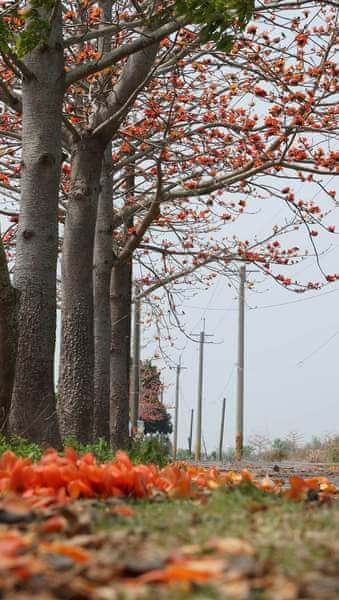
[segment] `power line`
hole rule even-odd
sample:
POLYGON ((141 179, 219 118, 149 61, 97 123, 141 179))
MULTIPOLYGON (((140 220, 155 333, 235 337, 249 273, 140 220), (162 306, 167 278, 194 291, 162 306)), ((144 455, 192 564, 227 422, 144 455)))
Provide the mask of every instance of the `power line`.
POLYGON ((333 334, 324 342, 309 354, 303 359, 297 363, 297 366, 302 367, 306 360, 307 360, 316 354, 322 349, 329 344, 329 342, 333 339, 339 334, 339 330, 333 334))
POLYGON ((215 297, 217 293, 218 289, 220 285, 220 279, 218 279, 218 280, 211 295, 211 296, 208 301, 206 307, 202 307, 203 312, 197 323, 194 327, 194 329, 196 328, 200 320, 203 320, 205 316, 207 310, 210 310, 210 305, 215 297))
POLYGON ((219 395, 219 401, 226 393, 231 382, 234 376, 234 372, 236 367, 235 364, 231 368, 229 376, 225 385, 222 390, 222 391, 219 395))
MULTIPOLYGON (((255 307, 248 306, 248 310, 259 310, 280 307, 292 304, 304 302, 334 293, 339 292, 339 288, 332 290, 315 295, 300 299, 294 300, 278 303, 260 306, 253 306, 255 307)), ((183 308, 195 309, 197 310, 212 311, 235 312, 239 309, 236 308, 225 308, 213 307, 209 308, 196 306, 188 306, 183 305, 183 308)))
MULTIPOLYGON (((217 282, 211 296, 208 301, 205 307, 196 307, 203 311, 202 315, 198 318, 192 329, 196 329, 196 328, 200 322, 201 321, 203 320, 207 310, 211 310, 210 305, 215 296, 220 283, 220 279, 219 278, 217 282)), ((183 355, 186 351, 188 347, 188 342, 193 340, 191 340, 187 339, 183 349, 181 353, 182 357, 183 355)))

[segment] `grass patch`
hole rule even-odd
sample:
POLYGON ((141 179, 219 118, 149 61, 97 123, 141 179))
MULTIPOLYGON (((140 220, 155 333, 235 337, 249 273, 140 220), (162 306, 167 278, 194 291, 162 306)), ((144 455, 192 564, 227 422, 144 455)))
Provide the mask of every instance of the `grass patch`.
MULTIPOLYGON (((155 464, 163 468, 170 460, 171 456, 168 441, 166 437, 154 437, 150 436, 131 441, 131 445, 126 450, 130 458, 133 463, 155 464)), ((29 458, 35 462, 40 460, 44 450, 38 445, 18 436, 13 435, 7 438, 0 434, 0 456, 6 451, 12 451, 18 456, 25 458, 29 458)), ((110 447, 106 441, 101 439, 92 444, 82 444, 71 438, 64 439, 64 447, 70 447, 75 449, 80 457, 89 452, 93 454, 98 463, 110 462, 114 459, 116 451, 110 447)))
POLYGON ((34 461, 38 461, 41 457, 43 452, 39 445, 35 443, 26 440, 18 436, 13 435, 8 438, 0 434, 0 456, 6 451, 12 451, 18 456, 25 458, 29 458, 34 461))
POLYGON ((261 560, 271 562, 286 575, 293 576, 318 569, 320 565, 327 564, 329 571, 333 562, 333 548, 338 548, 337 540, 339 536, 339 506, 337 501, 321 506, 313 503, 295 502, 267 494, 249 486, 241 486, 232 490, 217 490, 208 499, 203 497, 200 501, 184 500, 169 502, 132 502, 134 516, 128 519, 104 519, 98 522, 98 527, 106 529, 111 527, 131 530, 145 534, 161 547, 169 549, 188 544, 204 546, 211 538, 238 537, 250 542, 255 548, 261 560))

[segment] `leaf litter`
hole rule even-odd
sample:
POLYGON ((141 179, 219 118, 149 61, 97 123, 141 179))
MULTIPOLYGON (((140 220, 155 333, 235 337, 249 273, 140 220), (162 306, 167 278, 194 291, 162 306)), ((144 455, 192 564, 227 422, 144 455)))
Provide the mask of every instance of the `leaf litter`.
POLYGON ((330 599, 339 598, 339 547, 333 536, 333 525, 339 525, 337 507, 338 489, 331 481, 321 475, 309 478, 290 476, 288 486, 280 478, 258 478, 250 471, 226 471, 180 463, 172 464, 162 469, 152 465, 133 465, 126 454, 118 451, 115 461, 98 465, 90 452, 80 458, 73 449, 68 449, 63 457, 50 448, 36 464, 7 452, 0 458, 0 598, 33 598, 39 600, 115 600, 126 598, 217 598, 291 600, 299 598, 330 599), (321 530, 296 529, 296 546, 301 556, 308 546, 319 550, 312 567, 296 574, 279 563, 279 531, 282 545, 286 542, 285 507, 274 526, 278 506, 300 506, 312 519, 316 511, 328 511, 331 505, 331 531, 324 535, 321 530), (223 519, 238 519, 237 526, 232 522, 226 531, 223 519), (226 511, 228 498, 232 499, 230 515, 226 511), (216 498, 222 499, 221 508, 214 504, 216 498), (267 532, 269 514, 274 517, 267 532), (241 518, 245 521, 244 529, 239 524, 241 518))

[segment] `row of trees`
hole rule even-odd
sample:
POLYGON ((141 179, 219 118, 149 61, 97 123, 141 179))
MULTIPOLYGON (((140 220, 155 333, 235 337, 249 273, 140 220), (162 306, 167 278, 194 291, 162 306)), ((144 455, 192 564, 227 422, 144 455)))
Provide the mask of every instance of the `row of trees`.
MULTIPOLYGON (((24 13, 22 4, 3 4, 0 29, 1 63, 1 161, 2 213, 12 221, 3 236, 0 251, 0 403, 2 427, 39 442, 59 446, 62 437, 71 436, 84 443, 96 437, 110 438, 113 446, 125 446, 128 436, 128 401, 132 280, 137 282, 137 296, 153 300, 149 308, 159 327, 164 316, 163 305, 154 294, 165 294, 177 325, 175 283, 192 283, 194 275, 207 284, 216 269, 231 277, 240 261, 251 262, 285 286, 300 290, 318 286, 313 282, 296 282, 279 271, 307 254, 307 249, 283 243, 276 238, 305 226, 313 251, 319 230, 334 230, 325 220, 335 204, 334 194, 323 182, 336 171, 336 154, 331 141, 337 131, 335 44, 338 11, 333 2, 318 1, 238 3, 228 0, 221 16, 217 2, 168 3, 126 0, 76 3, 33 1, 24 13), (289 209, 281 225, 273 223, 263 237, 244 241, 237 233, 237 221, 249 210, 253 199, 278 200, 289 209), (61 305, 61 352, 57 403, 54 370, 57 299, 61 305), (322 207, 308 198, 307 186, 319 185, 324 201, 322 207), (293 189, 293 181, 304 184, 299 196, 293 189), (8 274, 14 265, 14 282, 8 274), (58 258, 61 252, 61 285, 58 258)), ((327 274, 327 281, 335 280, 337 275, 327 274)))

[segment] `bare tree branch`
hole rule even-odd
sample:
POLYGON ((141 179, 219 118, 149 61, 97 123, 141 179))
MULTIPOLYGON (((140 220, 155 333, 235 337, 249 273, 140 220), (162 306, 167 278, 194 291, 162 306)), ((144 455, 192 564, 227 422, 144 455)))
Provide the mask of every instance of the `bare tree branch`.
POLYGON ((73 36, 66 39, 63 44, 64 48, 68 48, 73 45, 80 44, 84 42, 89 41, 94 39, 98 39, 105 36, 127 30, 133 30, 143 24, 144 20, 141 19, 128 23, 124 25, 118 25, 114 24, 101 28, 97 30, 90 30, 83 34, 78 36, 73 36))
POLYGON ((106 54, 101 58, 75 68, 67 73, 65 79, 65 84, 66 88, 81 79, 85 78, 89 75, 96 73, 107 67, 111 66, 121 60, 160 41, 183 26, 186 21, 184 17, 180 17, 166 24, 154 31, 148 32, 143 32, 140 37, 106 54))
POLYGON ((139 226, 136 231, 133 237, 129 238, 124 248, 120 254, 119 259, 119 263, 124 262, 130 258, 133 252, 139 245, 142 239, 148 228, 152 223, 155 218, 159 215, 160 211, 160 206, 162 191, 162 180, 161 167, 158 163, 158 180, 156 193, 149 210, 146 214, 144 218, 139 226))

